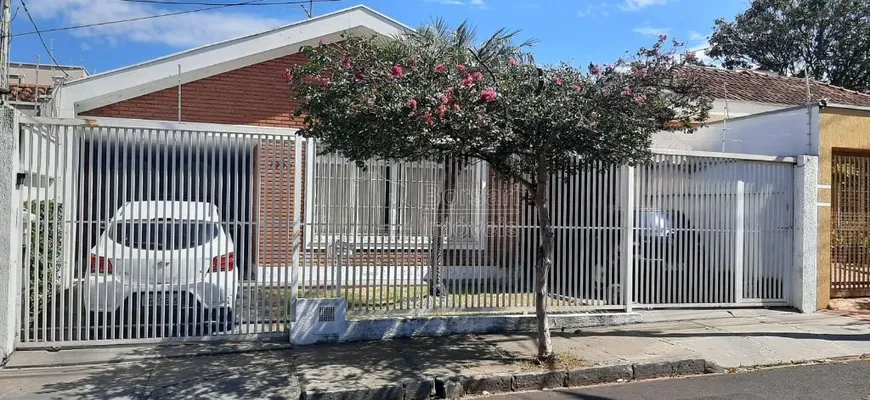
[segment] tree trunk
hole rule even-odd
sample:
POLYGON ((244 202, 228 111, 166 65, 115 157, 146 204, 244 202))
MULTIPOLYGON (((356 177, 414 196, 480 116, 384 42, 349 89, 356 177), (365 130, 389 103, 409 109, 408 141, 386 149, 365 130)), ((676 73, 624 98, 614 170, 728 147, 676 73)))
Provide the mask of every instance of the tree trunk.
POLYGON ((538 160, 537 175, 535 185, 534 202, 538 213, 540 244, 536 269, 536 310, 538 337, 538 358, 543 361, 552 358, 554 354, 550 334, 548 315, 548 277, 553 265, 554 251, 554 232, 550 215, 549 192, 549 186, 550 182, 546 160, 542 158, 538 160))
POLYGON ((446 241, 449 229, 445 229, 456 195, 457 176, 460 170, 460 164, 452 161, 445 161, 445 170, 444 181, 436 210, 436 221, 431 240, 430 265, 430 273, 429 294, 432 296, 439 296, 446 295, 447 291, 443 281, 443 274, 444 252, 443 246, 446 241))

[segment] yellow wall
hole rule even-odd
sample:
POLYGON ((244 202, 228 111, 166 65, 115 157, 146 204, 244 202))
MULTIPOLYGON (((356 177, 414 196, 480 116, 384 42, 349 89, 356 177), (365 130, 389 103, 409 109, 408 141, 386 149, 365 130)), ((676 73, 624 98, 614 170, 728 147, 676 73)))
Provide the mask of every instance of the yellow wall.
POLYGON ((819 273, 818 292, 818 305, 820 309, 827 308, 830 299, 831 279, 831 230, 832 226, 830 205, 832 197, 830 186, 832 182, 831 165, 833 152, 838 150, 857 151, 867 151, 870 156, 870 111, 865 111, 831 108, 823 108, 820 114, 820 128, 819 187, 819 207, 818 211, 819 223, 819 235, 818 239, 819 251, 818 269, 819 273))

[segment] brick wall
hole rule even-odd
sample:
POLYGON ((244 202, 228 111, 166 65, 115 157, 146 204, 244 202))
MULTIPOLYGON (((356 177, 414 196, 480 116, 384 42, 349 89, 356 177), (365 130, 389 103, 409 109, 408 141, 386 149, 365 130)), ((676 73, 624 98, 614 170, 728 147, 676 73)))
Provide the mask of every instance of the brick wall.
MULTIPOLYGON (((291 116, 298 105, 291 100, 290 88, 282 75, 289 65, 304 61, 304 57, 297 54, 266 61, 261 63, 220 74, 182 85, 182 121, 293 128, 301 126, 302 120, 291 116)), ((178 103, 178 89, 174 87, 81 113, 80 115, 147 119, 177 121, 178 103)))

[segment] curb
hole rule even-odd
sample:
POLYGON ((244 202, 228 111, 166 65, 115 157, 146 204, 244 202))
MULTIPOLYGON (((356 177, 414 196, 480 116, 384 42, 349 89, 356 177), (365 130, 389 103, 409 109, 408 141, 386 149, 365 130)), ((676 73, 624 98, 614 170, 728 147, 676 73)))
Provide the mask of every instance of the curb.
POLYGON ((433 380, 405 381, 401 385, 326 392, 322 391, 310 391, 303 388, 300 399, 305 400, 353 400, 376 399, 402 400, 455 399, 467 396, 572 387, 578 387, 609 383, 704 374, 711 373, 720 373, 725 370, 715 364, 701 359, 686 359, 670 361, 628 364, 596 367, 574 370, 531 372, 479 377, 456 376, 452 377, 438 377, 433 380))

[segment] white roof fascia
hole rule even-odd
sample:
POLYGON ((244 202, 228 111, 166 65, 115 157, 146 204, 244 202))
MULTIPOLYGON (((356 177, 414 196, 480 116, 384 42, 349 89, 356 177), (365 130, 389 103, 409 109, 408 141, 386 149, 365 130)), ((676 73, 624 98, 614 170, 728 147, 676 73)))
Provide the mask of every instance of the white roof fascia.
POLYGON ((373 35, 392 36, 411 29, 410 28, 365 6, 356 6, 264 32, 201 47, 138 64, 94 75, 64 84, 63 93, 58 105, 58 117, 72 118, 79 113, 147 94, 177 86, 179 82, 179 65, 181 69, 181 84, 186 83, 295 53, 303 46, 340 41, 341 35, 347 32, 359 35, 373 35))

